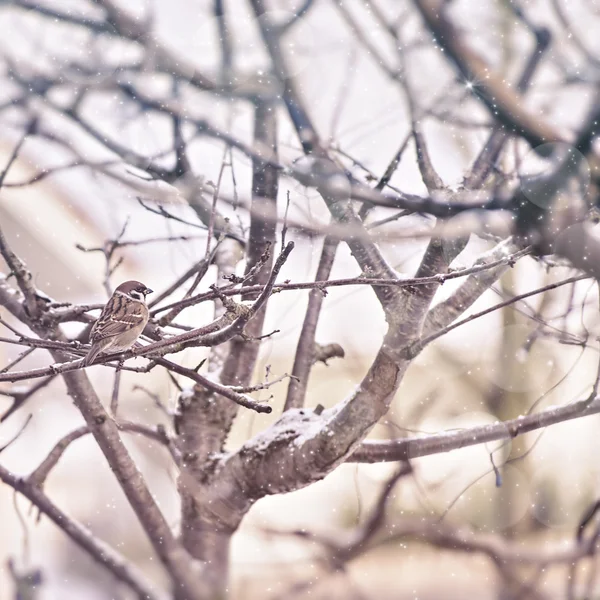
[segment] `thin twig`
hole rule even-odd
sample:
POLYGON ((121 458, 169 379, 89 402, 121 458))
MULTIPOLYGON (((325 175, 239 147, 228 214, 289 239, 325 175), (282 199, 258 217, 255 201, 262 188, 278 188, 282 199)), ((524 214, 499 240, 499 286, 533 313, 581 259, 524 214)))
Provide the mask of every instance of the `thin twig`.
POLYGON ((32 276, 25 264, 10 248, 1 228, 0 230, 0 251, 10 270, 11 275, 15 277, 19 287, 25 299, 25 308, 29 316, 33 318, 37 317, 39 314, 36 289, 32 282, 32 276))
MULTIPOLYGON (((500 265, 511 264, 518 259, 531 253, 531 249, 527 248, 485 264, 476 264, 472 267, 426 277, 395 279, 369 277, 361 276, 353 278, 320 280, 307 282, 277 284, 274 288, 274 292, 309 289, 324 289, 330 287, 350 286, 355 285, 382 286, 410 287, 417 285, 428 285, 434 283, 442 284, 449 280, 466 276, 488 270, 500 265)), ((217 291, 211 291, 155 309, 151 312, 152 316, 181 304, 185 307, 194 305, 202 302, 214 300, 217 296, 217 291)), ((227 296, 232 296, 262 291, 263 287, 256 285, 238 288, 220 288, 219 292, 227 296)))
POLYGON ((22 426, 12 438, 6 443, 2 446, 0 446, 0 454, 5 450, 17 440, 22 434, 29 423, 32 417, 31 413, 26 419, 22 426))
POLYGON ((113 387, 111 398, 110 408, 111 414, 115 417, 117 416, 119 397, 120 384, 121 376, 121 369, 117 368, 115 372, 113 387))
POLYGON ((225 386, 204 376, 193 370, 185 368, 164 358, 157 358, 157 363, 176 373, 182 375, 191 379, 205 388, 234 402, 239 405, 259 413, 271 414, 272 410, 272 406, 255 401, 247 396, 234 390, 232 387, 225 386))
POLYGON ((0 374, 8 371, 12 368, 18 364, 28 356, 34 352, 36 348, 34 347, 30 347, 19 354, 16 358, 0 370, 0 374))
POLYGON ((32 119, 27 126, 22 136, 14 148, 10 156, 4 169, 0 174, 0 189, 3 186, 5 178, 15 161, 18 157, 24 143, 29 136, 34 133, 37 126, 37 119, 32 119))
POLYGON ((13 403, 0 417, 0 423, 4 422, 7 418, 15 412, 30 398, 36 393, 47 386, 51 381, 55 379, 56 375, 52 374, 34 384, 26 391, 14 391, 9 393, 13 398, 13 403))
POLYGON ((520 301, 525 298, 551 290, 573 282, 589 279, 589 275, 579 275, 554 283, 520 295, 515 296, 508 300, 476 313, 442 329, 416 342, 404 350, 406 356, 414 357, 424 349, 428 344, 451 331, 469 322, 495 311, 520 301))
POLYGON ((42 489, 51 470, 55 467, 67 448, 75 441, 91 432, 89 426, 82 426, 72 431, 59 440, 53 448, 35 470, 28 476, 27 481, 32 485, 42 489))

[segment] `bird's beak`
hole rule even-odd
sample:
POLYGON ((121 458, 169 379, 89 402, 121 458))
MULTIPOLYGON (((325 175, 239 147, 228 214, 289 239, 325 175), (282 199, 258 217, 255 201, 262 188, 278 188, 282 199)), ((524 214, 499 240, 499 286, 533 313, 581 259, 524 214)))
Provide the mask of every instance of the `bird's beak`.
POLYGON ((153 290, 149 288, 146 288, 144 292, 144 294, 145 296, 150 294, 153 293, 153 290))

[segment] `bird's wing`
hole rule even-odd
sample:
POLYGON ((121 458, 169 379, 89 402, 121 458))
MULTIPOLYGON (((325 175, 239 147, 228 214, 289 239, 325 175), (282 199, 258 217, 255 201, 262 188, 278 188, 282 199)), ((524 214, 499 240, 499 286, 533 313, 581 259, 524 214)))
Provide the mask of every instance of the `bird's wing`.
POLYGON ((119 295, 112 295, 92 329, 90 335, 90 342, 96 343, 107 338, 114 337, 145 324, 148 319, 148 312, 146 308, 143 304, 136 302, 131 302, 119 295))

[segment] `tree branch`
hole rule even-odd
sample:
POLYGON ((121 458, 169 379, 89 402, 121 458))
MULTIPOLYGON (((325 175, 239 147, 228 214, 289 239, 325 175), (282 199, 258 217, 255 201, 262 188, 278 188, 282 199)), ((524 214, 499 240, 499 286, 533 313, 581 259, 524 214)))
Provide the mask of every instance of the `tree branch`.
POLYGON ((55 506, 37 485, 25 479, 18 478, 0 465, 0 480, 24 496, 43 514, 47 516, 70 538, 84 551, 89 554, 93 561, 108 570, 112 575, 131 589, 139 600, 158 600, 159 596, 154 592, 153 587, 137 569, 120 555, 112 548, 100 540, 94 535, 55 506))
MULTIPOLYGON (((325 293, 324 288, 315 287, 310 292, 305 316, 298 342, 292 372, 284 407, 284 411, 294 408, 301 408, 304 404, 310 371, 314 362, 315 334, 325 293)), ((337 240, 325 237, 321 255, 315 278, 318 281, 328 281, 338 246, 337 240)))
POLYGON ((532 431, 566 421, 600 413, 600 398, 596 397, 591 400, 587 398, 574 403, 549 409, 536 414, 521 416, 511 420, 455 431, 442 432, 438 434, 385 441, 364 441, 350 458, 348 462, 370 463, 405 460, 442 453, 470 446, 501 440, 508 440, 532 431))
POLYGON ((492 115, 496 116, 506 128, 527 140, 534 148, 544 143, 564 141, 562 136, 547 122, 533 115, 525 108, 523 99, 508 86, 504 82, 501 78, 494 74, 484 60, 465 44, 462 36, 446 16, 446 6, 438 0, 415 0, 416 5, 430 30, 449 58, 453 61, 467 82, 471 82, 473 94, 483 101, 492 115))

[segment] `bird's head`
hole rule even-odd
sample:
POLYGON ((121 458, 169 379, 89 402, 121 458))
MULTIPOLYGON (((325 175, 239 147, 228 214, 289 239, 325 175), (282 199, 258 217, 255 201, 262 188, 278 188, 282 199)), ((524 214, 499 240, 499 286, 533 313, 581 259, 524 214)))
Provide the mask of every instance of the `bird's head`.
POLYGON ((122 283, 117 287, 115 291, 117 291, 132 298, 132 299, 140 301, 145 301, 145 297, 149 294, 153 292, 153 290, 149 288, 144 284, 138 281, 131 280, 122 283))

